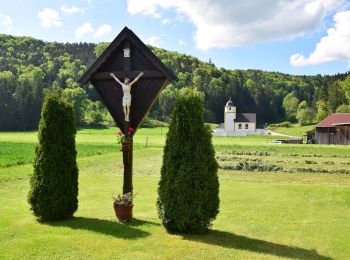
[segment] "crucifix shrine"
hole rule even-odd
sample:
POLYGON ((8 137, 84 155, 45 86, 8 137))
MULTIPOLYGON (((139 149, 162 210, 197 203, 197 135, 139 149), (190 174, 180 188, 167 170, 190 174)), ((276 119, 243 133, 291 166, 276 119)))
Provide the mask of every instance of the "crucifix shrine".
POLYGON ((160 92, 168 82, 177 78, 174 75, 152 52, 131 30, 125 27, 106 49, 97 59, 84 74, 79 81, 84 84, 91 82, 118 126, 125 136, 122 146, 124 169, 124 174, 123 193, 132 192, 132 172, 133 150, 133 136, 138 127, 158 96, 160 92))

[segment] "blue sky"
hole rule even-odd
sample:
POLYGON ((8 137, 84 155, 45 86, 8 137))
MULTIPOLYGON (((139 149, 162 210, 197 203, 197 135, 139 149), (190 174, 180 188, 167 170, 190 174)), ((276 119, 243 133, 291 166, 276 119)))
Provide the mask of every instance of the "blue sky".
POLYGON ((128 26, 145 42, 166 49, 195 56, 204 61, 211 59, 215 65, 229 69, 258 69, 295 74, 333 74, 350 70, 350 4, 348 0, 247 0, 243 1, 231 0, 77 0, 50 1, 27 0, 13 0, 0 2, 0 33, 30 36, 47 41, 70 42, 91 42, 112 41, 124 26, 128 26))

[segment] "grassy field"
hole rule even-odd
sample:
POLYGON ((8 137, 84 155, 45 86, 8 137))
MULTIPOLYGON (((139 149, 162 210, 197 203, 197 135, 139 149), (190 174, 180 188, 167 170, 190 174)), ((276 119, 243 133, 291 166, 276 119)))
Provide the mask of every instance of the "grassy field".
POLYGON ((185 258, 194 259, 257 259, 291 258, 302 259, 350 259, 350 174, 346 174, 350 164, 350 146, 292 145, 272 144, 273 137, 213 138, 219 164, 220 194, 220 212, 210 232, 205 235, 190 235, 168 234, 161 225, 156 212, 156 193, 166 129, 140 129, 135 136, 134 169, 134 190, 138 193, 135 199, 134 220, 128 224, 121 224, 116 221, 112 206, 112 195, 121 191, 123 166, 120 149, 115 142, 115 129, 85 129, 78 131, 77 138, 78 161, 80 173, 79 180, 79 208, 72 220, 47 223, 39 223, 30 212, 26 199, 29 187, 29 177, 32 173, 32 161, 36 140, 36 133, 0 133, 0 259, 165 259, 185 258))
POLYGON ((314 129, 314 125, 301 126, 299 125, 292 125, 292 127, 269 127, 269 130, 279 133, 296 137, 303 137, 305 136, 305 132, 310 131, 314 129))

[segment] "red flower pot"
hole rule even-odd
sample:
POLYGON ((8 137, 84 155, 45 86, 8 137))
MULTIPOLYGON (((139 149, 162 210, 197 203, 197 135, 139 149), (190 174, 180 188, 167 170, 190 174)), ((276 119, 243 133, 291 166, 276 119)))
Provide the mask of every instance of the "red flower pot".
POLYGON ((119 221, 123 222, 127 222, 127 221, 131 220, 132 216, 132 213, 133 205, 119 206, 114 205, 115 214, 119 221))

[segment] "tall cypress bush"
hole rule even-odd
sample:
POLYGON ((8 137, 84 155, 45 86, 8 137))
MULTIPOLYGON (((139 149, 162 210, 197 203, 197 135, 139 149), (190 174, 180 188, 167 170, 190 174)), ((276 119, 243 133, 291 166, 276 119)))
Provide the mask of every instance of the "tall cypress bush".
POLYGON ((34 162, 34 173, 31 178, 30 182, 31 188, 28 197, 28 201, 35 216, 44 221, 51 220, 59 220, 71 217, 78 207, 78 170, 76 160, 75 138, 76 132, 72 106, 62 99, 58 93, 51 93, 46 96, 43 106, 39 127, 38 138, 39 142, 36 148, 34 162))
POLYGON ((180 94, 173 110, 172 117, 164 150, 160 181, 159 181, 157 205, 159 216, 165 228, 171 232, 194 233, 201 233, 207 231, 213 221, 218 213, 219 203, 219 185, 217 173, 218 165, 215 159, 215 152, 211 140, 210 128, 205 126, 203 117, 204 115, 203 95, 195 89, 190 88, 180 94))

